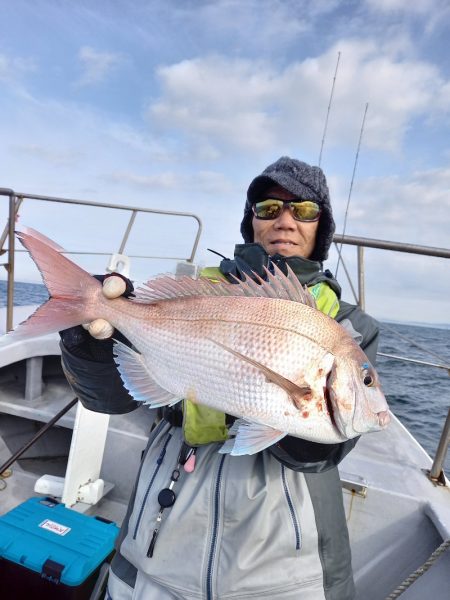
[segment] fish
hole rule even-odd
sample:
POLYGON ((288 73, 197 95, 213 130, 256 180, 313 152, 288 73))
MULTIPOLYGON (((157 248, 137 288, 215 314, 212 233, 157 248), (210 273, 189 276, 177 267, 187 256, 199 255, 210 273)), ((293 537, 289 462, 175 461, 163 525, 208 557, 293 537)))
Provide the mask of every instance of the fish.
POLYGON ((252 454, 261 451, 289 435, 311 441, 328 444, 338 443, 367 433, 384 429, 389 423, 389 409, 375 369, 351 335, 338 322, 316 309, 314 298, 290 270, 286 276, 276 266, 273 273, 266 271, 266 278, 246 276, 244 280, 213 282, 207 279, 164 275, 151 279, 136 290, 134 298, 106 298, 100 282, 61 253, 61 247, 39 233, 27 229, 15 233, 36 264, 51 297, 8 336, 17 339, 50 333, 103 318, 130 341, 131 347, 114 339, 115 362, 125 387, 136 400, 154 408, 174 405, 184 399, 234 416, 236 420, 220 452, 236 455, 252 454))

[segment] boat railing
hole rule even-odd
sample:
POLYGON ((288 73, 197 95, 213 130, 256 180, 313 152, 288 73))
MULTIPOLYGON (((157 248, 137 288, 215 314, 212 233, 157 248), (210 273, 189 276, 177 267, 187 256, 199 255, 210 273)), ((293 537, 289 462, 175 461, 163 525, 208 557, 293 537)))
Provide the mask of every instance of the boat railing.
MULTIPOLYGON (((131 214, 125 229, 118 252, 119 257, 124 253, 128 238, 138 213, 150 213, 185 217, 195 219, 198 224, 197 231, 189 257, 169 257, 175 259, 184 260, 189 263, 193 263, 198 245, 202 227, 199 217, 191 213, 161 210, 117 204, 53 197, 30 194, 18 193, 6 188, 0 188, 0 196, 5 196, 9 198, 9 219, 4 231, 0 236, 0 254, 6 253, 3 247, 8 238, 8 261, 2 264, 6 267, 8 275, 7 296, 7 331, 12 330, 13 318, 14 258, 14 228, 16 216, 20 205, 25 200, 72 204, 83 206, 100 207, 127 211, 131 214)), ((450 249, 346 235, 335 234, 334 242, 340 255, 340 249, 338 245, 351 245, 357 247, 357 264, 358 290, 355 290, 344 262, 342 263, 357 304, 363 309, 365 308, 365 267, 364 254, 365 248, 369 248, 442 258, 450 259, 450 249)), ((443 472, 443 465, 450 440, 450 410, 443 430, 433 464, 429 474, 431 479, 436 483, 445 483, 445 476, 443 472)), ((390 355, 384 355, 395 359, 418 363, 424 365, 446 369, 450 376, 450 369, 448 365, 432 363, 390 355)), ((91 252, 90 254, 104 254, 91 252)))
MULTIPOLYGON (((7 253, 7 262, 0 264, 7 269, 7 296, 6 331, 10 331, 13 327, 14 293, 15 261, 15 238, 14 234, 16 218, 20 207, 24 201, 40 201, 61 204, 68 204, 124 211, 129 214, 129 219, 126 224, 118 250, 115 256, 118 261, 124 255, 127 242, 138 214, 145 213, 194 219, 197 223, 197 229, 189 256, 172 256, 168 257, 146 256, 135 256, 129 255, 128 258, 167 259, 184 261, 193 264, 202 230, 202 224, 200 218, 192 213, 132 206, 121 204, 105 203, 85 200, 46 196, 26 193, 19 193, 7 188, 0 188, 0 195, 9 198, 9 212, 8 221, 3 231, 0 235, 0 255, 7 253), (8 249, 4 249, 6 239, 8 243, 8 249)), ((101 255, 110 256, 112 252, 88 252, 89 255, 101 255)), ((70 252, 70 254, 86 254, 82 252, 70 252)))
MULTIPOLYGON (((195 273, 194 259, 202 229, 201 220, 196 214, 190 213, 92 201, 18 193, 10 189, 0 188, 0 196, 8 197, 9 203, 8 221, 0 237, 0 254, 7 254, 7 261, 2 264, 7 269, 7 295, 6 332, 13 328, 15 266, 15 255, 19 250, 15 248, 15 238, 14 231, 19 208, 26 202, 41 202, 80 206, 88 210, 92 208, 111 209, 128 213, 129 217, 125 222, 125 227, 117 253, 103 252, 67 252, 67 254, 111 255, 107 271, 118 271, 129 277, 129 258, 164 259, 178 260, 177 272, 190 274, 195 273), (190 219, 194 219, 198 225, 189 256, 136 256, 126 253, 126 246, 137 216, 145 213, 190 219), (7 250, 3 249, 7 241, 7 250)), ((49 493, 61 497, 63 503, 69 506, 77 505, 87 507, 98 502, 111 488, 113 484, 103 481, 100 475, 109 425, 110 415, 88 411, 78 401, 73 423, 73 430, 65 477, 42 476, 35 483, 35 491, 39 493, 49 493)), ((40 397, 43 361, 41 357, 31 357, 26 359, 26 372, 25 395, 29 389, 32 400, 40 397)), ((63 411, 71 407, 70 403, 63 411)))
POLYGON ((398 252, 415 254, 423 256, 429 256, 441 258, 450 258, 450 249, 426 246, 407 243, 387 241, 369 238, 335 234, 333 240, 336 245, 340 244, 356 246, 357 250, 358 293, 356 295, 347 270, 345 269, 346 274, 358 304, 364 311, 365 307, 365 269, 364 252, 365 248, 369 248, 394 251, 398 252))

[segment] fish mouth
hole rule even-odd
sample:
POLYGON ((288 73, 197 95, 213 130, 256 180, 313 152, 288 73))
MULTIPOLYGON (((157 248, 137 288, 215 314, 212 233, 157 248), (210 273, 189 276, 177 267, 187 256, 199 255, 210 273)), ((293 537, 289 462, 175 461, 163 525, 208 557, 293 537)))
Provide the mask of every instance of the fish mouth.
POLYGON ((384 410, 386 411, 381 411, 377 413, 378 421, 381 428, 386 428, 388 424, 389 424, 391 419, 390 418, 389 410, 384 410))
POLYGON ((326 381, 326 385, 324 388, 324 397, 327 410, 332 425, 336 431, 343 440, 348 438, 346 431, 345 424, 342 423, 342 419, 340 419, 339 411, 336 405, 336 403, 333 397, 333 390, 331 384, 332 371, 330 371, 327 376, 326 381))
POLYGON ((339 429, 336 424, 334 409, 332 400, 330 390, 328 386, 328 382, 329 376, 327 378, 327 384, 324 388, 324 397, 326 406, 330 419, 332 423, 335 428, 339 429))
POLYGON ((344 439, 350 439, 359 433, 354 427, 353 422, 355 414, 355 392, 353 389, 353 397, 351 397, 352 391, 348 389, 347 397, 348 403, 354 408, 351 410, 347 410, 342 413, 334 391, 332 386, 328 384, 328 381, 331 377, 331 372, 327 378, 327 388, 325 396, 325 400, 332 424, 344 439))

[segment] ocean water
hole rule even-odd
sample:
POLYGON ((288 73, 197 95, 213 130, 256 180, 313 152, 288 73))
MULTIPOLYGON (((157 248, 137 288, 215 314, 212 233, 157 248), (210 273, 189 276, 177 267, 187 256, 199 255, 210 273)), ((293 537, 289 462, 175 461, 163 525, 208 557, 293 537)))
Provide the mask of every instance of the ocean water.
MULTIPOLYGON (((44 285, 31 283, 16 282, 14 290, 14 304, 17 306, 24 306, 32 304, 40 304, 47 300, 49 296, 44 285)), ((0 280, 0 307, 5 307, 7 304, 7 282, 3 280, 0 280)))
MULTIPOLYGON (((446 416, 450 407, 450 372, 444 369, 401 361, 380 356, 376 365, 390 408, 433 459, 435 454, 446 416)), ((450 367, 450 328, 441 328, 394 323, 381 323, 382 328, 380 336, 379 351, 390 354, 437 364, 443 364, 450 367), (398 334, 421 345, 425 349, 419 349, 398 334), (432 350, 437 356, 431 355, 425 350, 432 350)), ((445 463, 446 474, 450 474, 450 450, 445 463)))
MULTIPOLYGON (((376 366, 391 409, 429 454, 433 457, 437 448, 442 429, 450 404, 450 375, 447 370, 380 357, 376 366)), ((427 362, 450 365, 450 329, 394 323, 381 323, 379 351, 427 362), (419 349, 404 337, 421 345, 425 350, 419 349), (432 350, 437 356, 429 355, 426 350, 432 350)), ((40 304, 49 297, 43 285, 17 282, 15 288, 15 305, 40 304)), ((0 306, 6 306, 6 281, 0 281, 0 306)), ((450 453, 448 453, 445 465, 447 474, 450 473, 450 453)))

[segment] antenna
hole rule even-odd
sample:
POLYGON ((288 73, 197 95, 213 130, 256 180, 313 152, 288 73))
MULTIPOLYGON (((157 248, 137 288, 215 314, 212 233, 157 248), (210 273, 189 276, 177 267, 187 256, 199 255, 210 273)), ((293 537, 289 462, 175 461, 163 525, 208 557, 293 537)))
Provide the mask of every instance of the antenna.
POLYGON ((318 165, 320 168, 321 164, 322 154, 325 140, 327 129, 329 116, 333 97, 336 79, 340 58, 340 52, 338 52, 338 57, 334 76, 332 86, 328 107, 326 117, 324 129, 319 156, 318 165))
MULTIPOLYGON (((356 170, 359 154, 363 132, 367 113, 368 109, 368 103, 366 103, 364 114, 361 127, 358 145, 356 154, 351 182, 346 208, 344 219, 343 233, 342 236, 344 238, 345 234, 348 214, 349 207, 353 186, 356 170)), ((335 276, 337 279, 337 275, 342 254, 343 239, 342 241, 338 250, 338 259, 335 276)))

